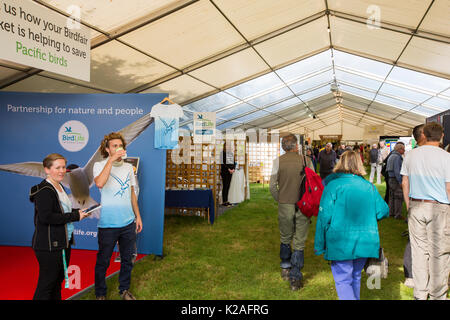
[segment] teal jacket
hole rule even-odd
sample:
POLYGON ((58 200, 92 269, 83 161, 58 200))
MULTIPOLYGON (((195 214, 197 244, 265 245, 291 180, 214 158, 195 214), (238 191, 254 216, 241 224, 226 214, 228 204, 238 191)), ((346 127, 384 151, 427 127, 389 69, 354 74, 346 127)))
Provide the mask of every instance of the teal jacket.
POLYGON ((326 260, 338 261, 372 257, 378 259, 380 243, 377 221, 387 217, 389 213, 389 208, 373 184, 361 177, 356 175, 343 173, 333 173, 325 179, 326 185, 321 198, 316 227, 314 250, 316 255, 324 254, 326 260))

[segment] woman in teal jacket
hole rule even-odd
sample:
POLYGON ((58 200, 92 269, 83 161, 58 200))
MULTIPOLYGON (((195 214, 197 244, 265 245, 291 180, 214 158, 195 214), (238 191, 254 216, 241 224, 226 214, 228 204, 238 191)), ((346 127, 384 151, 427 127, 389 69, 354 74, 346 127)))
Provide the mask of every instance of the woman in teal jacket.
POLYGON ((332 261, 331 267, 339 299, 344 300, 359 300, 360 292, 361 273, 367 259, 371 257, 378 259, 380 244, 377 221, 388 216, 389 208, 373 184, 363 178, 365 171, 359 155, 353 151, 345 151, 331 174, 325 180, 326 185, 321 198, 315 236, 314 250, 316 255, 324 254, 324 259, 332 261))

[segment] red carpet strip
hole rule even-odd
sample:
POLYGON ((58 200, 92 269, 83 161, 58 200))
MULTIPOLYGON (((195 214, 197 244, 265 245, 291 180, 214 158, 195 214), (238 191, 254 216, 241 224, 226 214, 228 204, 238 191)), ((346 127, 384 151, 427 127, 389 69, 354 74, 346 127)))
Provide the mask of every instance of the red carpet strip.
MULTIPOLYGON (((5 246, 0 246, 0 281, 2 290, 0 290, 0 300, 32 300, 38 279, 39 265, 31 247, 5 246)), ((68 267, 69 283, 69 289, 64 288, 63 282, 62 297, 63 301, 72 297, 94 285, 95 277, 94 275, 97 250, 88 250, 72 249, 70 264, 68 267)), ((119 253, 114 251, 107 273, 107 278, 120 270, 120 262, 113 262, 119 253)), ((146 255, 139 254, 136 260, 139 260, 146 255)), ((109 288, 110 291, 118 288, 109 288)))

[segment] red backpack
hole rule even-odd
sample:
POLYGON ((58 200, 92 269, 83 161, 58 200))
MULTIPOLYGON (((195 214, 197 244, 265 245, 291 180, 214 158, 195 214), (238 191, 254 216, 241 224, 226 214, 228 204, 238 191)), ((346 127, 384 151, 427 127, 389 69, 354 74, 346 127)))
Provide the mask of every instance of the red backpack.
POLYGON ((324 187, 322 183, 322 179, 312 170, 306 166, 306 160, 304 157, 304 167, 301 173, 304 177, 301 184, 300 189, 300 200, 295 204, 303 214, 308 217, 317 216, 318 214, 320 202, 322 194, 324 187))

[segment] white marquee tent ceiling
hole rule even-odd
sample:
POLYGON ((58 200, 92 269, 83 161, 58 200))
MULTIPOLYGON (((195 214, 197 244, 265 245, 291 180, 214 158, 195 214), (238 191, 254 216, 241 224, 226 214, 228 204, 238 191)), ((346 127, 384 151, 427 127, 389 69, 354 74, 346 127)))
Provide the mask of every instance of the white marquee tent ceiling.
POLYGON ((68 7, 75 4, 81 8, 81 22, 91 29, 91 81, 87 82, 0 60, 0 90, 11 91, 100 93, 125 93, 168 92, 172 100, 183 106, 186 115, 181 122, 183 128, 192 129, 192 111, 217 111, 218 129, 237 128, 278 128, 284 130, 317 130, 340 121, 357 126, 385 124, 385 133, 398 133, 424 122, 425 118, 450 108, 450 0, 229 0, 95 0, 35 0, 39 4, 69 17, 68 7), (329 88, 333 82, 337 84, 343 97, 342 104, 337 104, 329 88), (378 12, 381 20, 378 26, 370 24, 369 17, 378 12))

